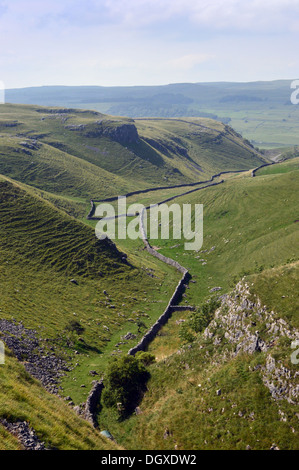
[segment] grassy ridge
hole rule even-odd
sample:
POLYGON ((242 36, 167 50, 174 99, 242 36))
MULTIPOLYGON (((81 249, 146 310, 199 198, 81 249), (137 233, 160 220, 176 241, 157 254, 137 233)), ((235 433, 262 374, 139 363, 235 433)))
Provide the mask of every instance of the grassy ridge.
POLYGON ((121 255, 113 244, 106 241, 96 241, 91 231, 82 224, 78 223, 54 209, 50 204, 43 203, 37 197, 33 197, 17 186, 8 181, 2 180, 0 184, 1 198, 1 219, 2 247, 7 251, 13 251, 14 255, 40 265, 47 265, 68 275, 91 276, 97 278, 111 270, 116 271, 124 271, 124 265, 121 261, 121 255))
POLYGON ((176 203, 204 204, 204 244, 198 253, 189 252, 185 250, 181 241, 167 240, 151 241, 161 248, 162 253, 177 260, 189 269, 197 283, 190 285, 187 300, 192 304, 198 304, 208 295, 211 288, 219 286, 225 291, 244 275, 274 265, 278 265, 297 259, 298 255, 295 248, 298 241, 298 228, 295 222, 298 218, 298 169, 288 173, 250 178, 230 178, 223 185, 205 189, 184 197, 176 199, 176 203), (173 244, 178 244, 174 251, 173 244))
MULTIPOLYGON (((135 121, 140 134, 142 136, 155 146, 163 146, 175 148, 174 143, 176 142, 177 147, 176 151, 180 157, 177 166, 183 173, 189 176, 193 181, 195 176, 199 181, 206 174, 211 175, 221 171, 237 169, 245 169, 260 165, 261 159, 256 153, 254 149, 239 135, 229 127, 219 122, 203 118, 176 118, 172 119, 139 119, 135 121), (183 150, 187 150, 186 154, 183 150)), ((177 158, 177 155, 171 155, 171 158, 177 158)))
POLYGON ((245 169, 258 166, 266 160, 247 142, 226 125, 209 119, 134 120, 126 118, 116 118, 92 111, 83 111, 71 109, 13 105, 6 104, 0 106, 0 173, 42 190, 66 198, 77 198, 85 200, 127 193, 131 190, 142 189, 154 186, 164 186, 205 180, 213 174, 223 170, 245 169))
POLYGON ((299 144, 298 131, 299 107, 291 104, 291 79, 289 80, 263 81, 244 83, 217 82, 213 83, 192 83, 172 84, 164 86, 132 87, 43 87, 12 90, 7 90, 6 94, 8 101, 18 103, 28 103, 45 104, 55 106, 68 106, 93 109, 110 114, 146 118, 152 116, 170 118, 189 116, 195 116, 208 117, 228 123, 245 137, 261 148, 274 148, 299 144))
MULTIPOLYGON (((101 436, 99 432, 93 429, 91 425, 77 416, 73 410, 69 408, 63 400, 46 392, 36 380, 32 379, 21 364, 6 349, 5 365, 0 365, 0 417, 12 422, 19 420, 26 421, 33 427, 39 439, 44 442, 48 448, 68 450, 97 450, 120 449, 117 445, 101 436)), ((0 424, 0 450, 19 450, 21 447, 16 438, 12 438, 0 424)))
MULTIPOLYGON (((156 356, 158 362, 150 367, 151 377, 146 394, 140 405, 141 413, 119 425, 112 414, 104 408, 99 418, 126 448, 153 449, 247 449, 270 449, 274 442, 280 449, 298 449, 297 419, 294 406, 285 400, 275 402, 263 382, 259 370, 265 362, 264 354, 240 354, 236 357, 224 354, 223 343, 217 344, 199 334, 193 344, 184 346, 179 336, 182 319, 188 318, 188 312, 173 313, 172 318, 149 347, 149 351, 156 356), (221 394, 216 393, 220 388, 221 394)), ((245 276, 250 284, 252 298, 258 297, 269 312, 272 308, 276 317, 285 319, 291 327, 298 327, 298 254, 295 248, 298 244, 298 228, 296 223, 298 203, 298 170, 251 178, 230 178, 221 187, 209 188, 176 200, 182 203, 204 203, 204 245, 199 253, 185 252, 182 247, 171 248, 178 240, 151 241, 160 247, 163 254, 174 258, 189 269, 195 283, 190 283, 185 300, 188 304, 200 306, 204 300, 212 295, 210 289, 216 286, 222 287, 220 294, 230 291, 240 278, 245 276)), ((277 342, 273 351, 274 357, 280 359, 286 367, 290 367, 291 344, 277 342)), ((262 335, 265 328, 263 322, 260 326, 262 335)), ((219 326, 219 336, 224 333, 219 326)))
MULTIPOLYGON (((0 232, 1 236, 0 249, 1 256, 0 271, 1 318, 12 319, 23 322, 26 327, 36 329, 43 339, 50 339, 53 344, 78 364, 76 371, 69 374, 64 380, 63 385, 65 395, 70 395, 76 403, 81 403, 86 397, 93 379, 88 373, 92 369, 102 373, 122 336, 131 331, 138 339, 143 331, 138 331, 137 321, 140 317, 148 328, 161 313, 167 303, 178 277, 175 270, 143 257, 142 247, 135 253, 136 245, 124 247, 129 253, 129 266, 121 260, 122 256, 113 243, 96 240, 93 229, 65 215, 24 186, 2 177, 0 181, 0 207, 1 211, 0 232), (70 345, 66 340, 69 336, 65 328, 73 320, 79 321, 85 330, 81 336, 81 343, 72 337, 70 345), (78 285, 69 282, 74 278, 78 285), (80 384, 85 384, 87 388, 81 388, 80 384), (80 352, 74 356, 75 350, 80 352)), ((133 345, 129 342, 120 346, 124 352, 133 345)))

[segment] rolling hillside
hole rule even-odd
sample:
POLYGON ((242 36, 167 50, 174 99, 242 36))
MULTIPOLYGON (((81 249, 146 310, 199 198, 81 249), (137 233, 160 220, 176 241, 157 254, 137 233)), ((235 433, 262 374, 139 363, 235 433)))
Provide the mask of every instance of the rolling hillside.
POLYGON ((250 177, 246 174, 230 178, 222 185, 201 190, 190 195, 179 198, 174 202, 204 203, 204 245, 198 253, 184 251, 178 240, 152 240, 161 253, 173 258, 187 268, 193 276, 182 302, 196 307, 196 312, 174 312, 171 319, 147 350, 156 357, 156 363, 150 366, 151 377, 147 385, 148 389, 139 405, 139 412, 119 425, 107 407, 102 410, 99 419, 126 448, 174 450, 191 449, 298 449, 298 418, 296 414, 298 403, 298 367, 291 359, 293 351, 292 342, 299 338, 298 321, 298 250, 299 234, 297 225, 298 213, 298 169, 296 160, 290 165, 283 163, 271 167, 273 174, 250 177), (215 296, 219 299, 212 316, 204 321, 200 314, 204 305, 215 296))
POLYGON ((292 80, 265 81, 244 83, 222 82, 198 83, 181 83, 162 86, 116 87, 36 87, 20 89, 7 90, 6 95, 7 102, 53 106, 61 106, 92 109, 109 114, 129 116, 134 118, 141 117, 162 117, 167 118, 180 117, 200 117, 216 119, 230 125, 257 146, 263 148, 287 147, 299 144, 297 129, 298 128, 299 106, 292 105, 290 98, 293 91, 290 87, 292 80))
POLYGON ((45 108, 33 106, 0 105, 0 173, 54 195, 61 207, 69 205, 72 200, 83 217, 82 204, 92 197, 97 198, 126 193, 133 190, 193 182, 204 179, 219 171, 251 168, 259 165, 267 160, 256 152, 254 148, 229 127, 210 119, 156 120, 136 120, 107 116, 97 112, 58 108, 45 108))
POLYGON ((81 411, 94 381, 107 376, 111 362, 127 355, 165 310, 181 275, 174 269, 149 254, 140 240, 98 241, 94 234, 95 220, 86 220, 91 198, 104 198, 139 189, 159 188, 131 201, 148 203, 176 194, 176 189, 167 187, 205 180, 221 171, 250 170, 268 161, 227 125, 207 118, 157 119, 134 119, 108 116, 94 111, 3 104, 0 110, 0 337, 7 344, 7 364, 0 366, 0 449, 20 449, 22 445, 8 430, 10 426, 26 421, 46 448, 73 449, 114 449, 117 445, 127 449, 191 449, 296 448, 298 435, 294 403, 298 400, 293 379, 296 370, 290 362, 291 342, 297 327, 298 237, 298 162, 296 158, 258 170, 252 179, 251 171, 225 174, 225 183, 183 196, 181 187, 177 189, 177 203, 204 203, 204 245, 199 252, 187 252, 176 239, 151 241, 159 252, 179 262, 189 270, 192 277, 180 305, 192 305, 196 310, 176 312, 148 348, 157 361, 147 367, 151 376, 138 412, 121 421, 116 411, 100 404, 97 417, 100 429, 109 429, 118 443, 108 442, 71 409, 76 405, 81 411), (215 292, 220 299, 206 330, 196 331, 192 319, 215 292), (286 385, 287 395, 279 392, 279 381, 284 379, 282 367, 291 372, 286 385))
MULTIPOLYGON (((149 265, 154 275, 149 276, 144 266, 134 254, 127 259, 112 242, 96 240, 92 229, 59 211, 50 203, 37 196, 34 190, 1 176, 0 181, 0 208, 1 212, 0 233, 0 251, 1 255, 0 272, 0 337, 33 375, 49 390, 67 396, 72 392, 72 399, 79 403, 85 399, 90 390, 93 377, 89 374, 94 361, 99 362, 102 372, 115 347, 115 342, 129 331, 137 332, 137 319, 144 315, 144 322, 148 324, 160 313, 156 303, 151 302, 145 295, 147 290, 150 299, 153 291, 163 306, 165 293, 169 296, 177 274, 150 261, 149 265), (79 335, 71 327, 75 321, 81 333, 79 335), (59 383, 62 377, 67 381, 63 391, 59 383), (74 373, 78 377, 74 383, 74 373)), ((5 393, 0 400, 0 419, 14 420, 18 418, 27 421, 39 432, 34 413, 36 404, 32 394, 40 394, 41 385, 32 385, 28 373, 24 374, 23 394, 27 396, 26 412, 20 413, 20 404, 23 399, 17 391, 19 384, 10 374, 16 367, 16 376, 20 367, 7 351, 7 361, 12 363, 11 369, 1 365, 0 374, 1 388, 4 392, 7 383, 11 390, 11 403, 5 400, 5 393)), ((71 434, 67 438, 64 423, 57 424, 57 433, 61 434, 60 440, 50 439, 49 430, 51 426, 56 430, 55 417, 50 416, 52 397, 45 398, 42 407, 49 407, 48 429, 42 438, 63 447, 106 448, 100 437, 92 437, 91 428, 86 427, 86 446, 83 437, 80 445, 71 434), (92 441, 87 442, 89 433, 92 441)), ((56 400, 58 408, 65 409, 65 416, 71 413, 70 420, 74 422, 74 429, 81 422, 68 409, 67 403, 56 400)), ((131 347, 125 341, 123 347, 131 347)))
MULTIPOLYGON (((54 207, 27 191, 21 186, 1 176, 0 181, 1 232, 0 243, 1 262, 0 267, 1 314, 0 327, 0 338, 5 340, 12 348, 14 355, 6 347, 5 364, 0 366, 0 446, 1 450, 12 449, 22 449, 24 444, 8 433, 3 425, 4 421, 16 426, 26 421, 46 448, 67 449, 110 449, 116 446, 105 439, 86 422, 83 422, 63 400, 45 391, 42 384, 52 391, 61 372, 66 373, 70 366, 63 365, 69 362, 68 356, 72 356, 75 344, 61 342, 61 335, 70 320, 74 318, 73 310, 80 310, 80 320, 84 323, 90 314, 95 314, 95 310, 89 305, 94 294, 88 290, 95 287, 102 277, 106 283, 112 272, 114 277, 121 276, 122 271, 130 272, 131 268, 121 261, 121 255, 111 243, 96 243, 89 229, 58 211, 54 207), (71 283, 74 275, 79 285, 71 283), (30 371, 40 382, 28 374, 28 366, 30 371), (31 332, 27 327, 35 329, 36 333, 31 332), (19 363, 15 356, 24 363, 19 363), (23 336, 19 339, 19 331, 23 336)), ((87 342, 93 337, 87 334, 87 342)))
MULTIPOLYGON (((38 444, 42 444, 44 448, 51 450, 120 450, 119 446, 105 438, 86 421, 78 417, 74 411, 61 399, 46 391, 37 380, 34 380, 12 354, 7 350, 5 367, 1 365, 0 374, 0 450, 24 450, 24 445, 17 436, 8 431, 3 424, 3 420, 20 426, 24 421, 34 433, 38 444)), ((28 439, 28 435, 23 436, 28 439)))

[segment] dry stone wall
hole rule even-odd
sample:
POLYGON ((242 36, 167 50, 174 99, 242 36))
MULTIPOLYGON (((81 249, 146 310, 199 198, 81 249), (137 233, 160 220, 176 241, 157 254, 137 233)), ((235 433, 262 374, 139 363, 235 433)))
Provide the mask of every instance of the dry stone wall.
MULTIPOLYGON (((229 170, 227 171, 219 172, 211 177, 210 179, 202 181, 191 183, 186 183, 169 186, 164 186, 154 187, 146 189, 129 192, 124 195, 126 197, 130 197, 134 195, 143 194, 156 191, 168 189, 173 189, 185 187, 193 187, 213 182, 215 178, 219 177, 222 175, 230 173, 236 173, 245 172, 249 170, 229 170)), ((102 199, 95 199, 91 200, 92 207, 90 212, 86 218, 93 218, 95 206, 94 203, 108 202, 112 202, 117 200, 119 196, 113 196, 108 198, 102 199)), ((171 199, 188 194, 192 190, 185 193, 174 196, 171 199)), ((170 199, 168 199, 159 203, 159 204, 166 202, 170 199)), ((202 188, 196 188, 194 191, 200 189, 204 189, 202 188)), ((219 183, 214 183, 219 185, 222 181, 219 183)))
POLYGON ((84 419, 88 420, 96 429, 97 425, 96 414, 97 406, 100 401, 101 395, 104 387, 103 383, 103 379, 99 381, 95 381, 93 382, 93 386, 88 396, 87 400, 85 404, 85 408, 83 414, 84 419))
POLYGON ((143 221, 144 221, 144 213, 146 209, 143 209, 140 215, 140 227, 142 238, 148 252, 157 258, 171 266, 175 267, 178 271, 182 273, 182 277, 179 282, 166 308, 163 313, 151 328, 147 332, 136 346, 130 349, 128 353, 130 355, 135 355, 139 351, 145 351, 149 344, 156 336, 159 331, 167 322, 185 290, 186 285, 191 277, 187 269, 172 259, 164 256, 153 249, 149 243, 147 238, 143 221))
POLYGON ((280 163, 278 162, 270 162, 272 163, 267 163, 263 164, 256 168, 252 170, 251 176, 254 177, 256 176, 256 172, 260 169, 267 166, 273 165, 277 163, 280 163))

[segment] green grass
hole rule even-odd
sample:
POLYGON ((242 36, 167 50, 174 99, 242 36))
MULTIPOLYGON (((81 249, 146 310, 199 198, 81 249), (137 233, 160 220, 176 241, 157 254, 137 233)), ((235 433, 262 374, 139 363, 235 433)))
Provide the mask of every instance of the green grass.
MULTIPOLYGON (((262 381, 259 369, 265 362, 265 354, 230 356, 224 353, 228 342, 215 346, 212 339, 207 341, 200 334, 191 346, 183 344, 179 337, 180 326, 177 321, 188 317, 188 312, 175 312, 148 349, 157 358, 157 363, 150 367, 151 378, 148 384, 148 390, 140 404, 141 414, 133 415, 122 423, 117 422, 116 416, 104 407, 99 416, 100 423, 116 436, 119 443, 130 449, 190 450, 197 449, 269 449, 274 443, 281 449, 298 449, 297 422, 294 406, 283 400, 275 403, 262 381), (281 421, 280 411, 286 415, 287 421, 281 421), (169 438, 164 438, 166 428, 169 432, 169 438), (223 390, 219 397, 215 392, 219 389, 223 390)), ((253 178, 239 177, 229 178, 224 184, 214 188, 208 188, 186 197, 178 198, 175 202, 204 203, 204 244, 200 253, 184 251, 182 244, 178 249, 171 248, 178 240, 152 240, 152 244, 158 245, 163 253, 175 259, 189 269, 195 283, 190 283, 185 302, 199 307, 204 300, 211 296, 210 289, 216 286, 222 286, 221 294, 228 292, 244 275, 251 286, 252 298, 258 296, 269 311, 274 310, 275 317, 285 319, 291 327, 298 327, 298 254, 295 249, 298 244, 297 210, 298 206, 298 170, 253 178), (207 264, 203 265, 201 259, 207 260, 207 264)), ((275 358, 282 360, 286 367, 290 366, 290 345, 278 342, 272 353, 275 358)), ((264 327, 262 321, 259 329, 264 327)))
MULTIPOLYGON (((133 190, 193 182, 206 179, 219 171, 251 168, 259 165, 266 160, 229 127, 215 121, 207 119, 132 120, 127 118, 116 118, 91 111, 71 110, 5 104, 0 106, 0 173, 34 187, 40 190, 68 200, 75 198, 88 202, 90 198, 96 199, 129 192, 133 190), (135 126, 139 134, 138 142, 131 141, 128 135, 122 143, 112 132, 128 125, 135 126), (37 146, 34 150, 24 146, 24 142, 31 143, 30 139, 37 139, 37 146), (8 126, 15 121, 16 127, 8 126)), ((69 206, 70 202, 61 204, 61 198, 59 207, 69 206)))
POLYGON ((260 168, 256 173, 257 176, 269 175, 274 174, 285 173, 299 169, 299 158, 297 157, 291 160, 288 160, 279 164, 280 165, 276 165, 260 168))
MULTIPOLYGON (((61 399, 45 391, 43 387, 26 372, 24 366, 17 361, 6 349, 5 364, 0 366, 0 417, 12 422, 20 420, 28 422, 30 427, 34 428, 38 438, 45 443, 47 447, 64 450, 99 450, 120 449, 117 445, 101 436, 99 431, 94 430, 89 423, 76 415, 74 411, 61 399)), ((21 447, 17 440, 12 437, 0 424, 0 450, 19 450, 21 447)))
MULTIPOLYGON (((173 321, 163 328, 160 336, 151 344, 149 351, 156 355, 158 362, 150 367, 151 378, 147 385, 148 389, 142 401, 139 405, 141 413, 119 424, 113 415, 104 407, 100 415, 100 422, 112 432, 127 449, 191 450, 195 449, 222 450, 244 450, 249 447, 254 450, 268 450, 274 444, 283 450, 298 449, 298 420, 296 416, 296 407, 285 400, 274 401, 268 389, 264 386, 259 369, 265 364, 265 353, 230 355, 231 347, 223 336, 224 332, 220 327, 217 332, 223 339, 216 347, 213 343, 214 338, 206 339, 200 334, 191 346, 178 343, 178 331, 173 328, 173 321), (166 428, 169 433, 168 438, 164 438, 166 428), (220 389, 221 395, 215 392, 220 389)), ((298 294, 294 288, 298 283, 298 261, 297 263, 259 273, 245 278, 250 284, 253 299, 257 296, 269 312, 273 307, 276 318, 284 318, 290 326, 298 327, 298 294), (280 279, 282 284, 277 289, 280 279)), ((271 355, 277 360, 282 360, 285 367, 296 369, 296 365, 290 365, 290 341, 281 341, 272 346, 271 355)), ((264 321, 260 318, 258 328, 263 336, 264 321)), ((248 319, 249 325, 253 319, 249 314, 248 319)))
POLYGON ((263 300, 270 310, 274 310, 279 316, 279 317, 284 319, 293 327, 298 329, 299 325, 299 318, 298 314, 299 308, 299 296, 297 287, 299 280, 299 261, 295 262, 290 262, 289 264, 266 270, 261 273, 250 276, 249 279, 252 283, 251 290, 254 295, 263 300))
POLYGON ((200 181, 204 175, 211 175, 222 171, 244 169, 260 165, 261 157, 258 156, 253 148, 248 145, 235 131, 228 126, 210 119, 198 118, 177 118, 173 119, 140 119, 136 120, 136 125, 140 135, 146 139, 150 139, 154 147, 160 145, 172 148, 176 148, 176 152, 171 152, 168 158, 176 161, 177 168, 192 181, 200 181), (187 157, 182 157, 179 150, 183 148, 188 150, 187 157))
POLYGON ((231 178, 221 185, 201 190, 190 195, 176 199, 174 203, 204 204, 204 241, 201 250, 197 253, 184 250, 183 240, 152 240, 152 244, 157 245, 165 255, 175 259, 189 269, 196 283, 189 286, 186 301, 190 304, 199 305, 209 294, 212 287, 222 287, 222 292, 226 292, 231 286, 245 274, 258 272, 262 269, 284 264, 290 260, 298 260, 298 254, 295 248, 298 243, 298 228, 295 222, 298 218, 298 169, 288 173, 250 178, 231 178), (178 244, 176 248, 171 248, 178 244))
POLYGON ((142 412, 119 425, 104 408, 99 421, 108 428, 127 449, 191 450, 195 449, 224 450, 244 450, 249 446, 255 450, 261 449, 267 450, 275 443, 281 449, 298 449, 297 434, 291 431, 292 425, 296 430, 297 422, 293 407, 286 402, 276 404, 263 384, 258 370, 254 371, 255 366, 263 363, 263 357, 242 355, 227 362, 221 361, 218 350, 211 344, 200 340, 190 348, 181 349, 181 355, 175 354, 150 367, 151 378, 148 384, 148 390, 140 406, 142 412), (280 422, 278 408, 288 416, 288 423, 280 422), (164 435, 167 428, 171 435, 165 440, 164 435), (216 390, 221 389, 221 395, 217 397, 216 390))
MULTIPOLYGON (((92 228, 67 216, 24 186, 2 177, 0 181, 0 206, 1 212, 0 231, 1 235, 0 290, 1 296, 0 307, 1 317, 9 319, 14 318, 24 323, 27 327, 36 329, 43 339, 50 339, 61 351, 70 355, 79 366, 63 380, 64 393, 71 396, 76 403, 83 402, 90 390, 92 379, 88 371, 96 369, 101 375, 112 356, 115 346, 127 332, 137 333, 136 321, 140 316, 148 327, 160 316, 166 305, 178 278, 175 270, 147 257, 143 257, 143 247, 141 243, 136 247, 134 243, 124 246, 129 254, 129 266, 120 261, 121 255, 114 244, 97 240, 92 228), (67 325, 72 320, 78 320, 85 330, 82 336, 84 344, 74 341, 72 346, 67 346, 65 339, 67 325), (147 269, 151 269, 155 277, 150 277, 147 269), (80 355, 74 355, 75 349, 79 349, 80 355), (69 282, 74 278, 78 285, 69 282), (79 386, 83 384, 87 385, 84 389, 79 386)), ((136 344, 131 341, 121 347, 124 352, 136 344)), ((142 334, 138 333, 136 342, 142 334)))

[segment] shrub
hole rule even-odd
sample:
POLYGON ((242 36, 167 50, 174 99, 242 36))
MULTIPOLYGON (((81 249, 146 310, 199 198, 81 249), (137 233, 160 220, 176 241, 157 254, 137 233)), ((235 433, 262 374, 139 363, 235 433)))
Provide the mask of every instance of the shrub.
POLYGON ((215 296, 204 303, 196 312, 192 313, 189 319, 182 325, 180 330, 179 335, 182 340, 186 342, 192 342, 195 338, 195 334, 203 331, 209 324, 213 318, 215 310, 220 306, 220 301, 215 296))
POLYGON ((103 398, 103 404, 108 407, 113 407, 117 409, 121 417, 123 418, 132 412, 137 405, 145 389, 145 384, 149 377, 149 374, 142 362, 136 358, 128 355, 115 360, 109 366, 105 380, 105 388, 102 396, 103 398))
POLYGON ((148 352, 140 351, 136 353, 136 358, 146 367, 150 365, 155 362, 155 356, 148 352))
POLYGON ((73 320, 71 321, 70 321, 66 327, 66 330, 72 333, 77 333, 78 335, 82 334, 85 330, 85 328, 77 321, 73 320))

